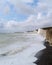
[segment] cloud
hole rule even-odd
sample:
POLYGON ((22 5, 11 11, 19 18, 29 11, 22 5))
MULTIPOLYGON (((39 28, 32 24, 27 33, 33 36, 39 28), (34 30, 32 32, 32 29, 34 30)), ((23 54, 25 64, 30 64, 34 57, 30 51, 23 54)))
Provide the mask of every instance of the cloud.
POLYGON ((26 0, 28 1, 24 0, 8 0, 8 2, 12 4, 13 6, 14 4, 14 8, 16 11, 16 13, 24 14, 25 15, 29 15, 34 14, 34 9, 30 6, 26 4, 28 3, 32 3, 34 1, 32 0, 26 0))
POLYGON ((47 12, 47 13, 51 11, 52 10, 52 6, 51 2, 52 4, 52 0, 45 0, 47 1, 43 0, 39 0, 40 2, 39 1, 38 6, 41 11, 39 12, 43 11, 41 12, 47 12))
POLYGON ((52 15, 50 14, 49 17, 47 16, 47 17, 42 17, 42 15, 40 16, 40 18, 39 18, 39 15, 37 16, 32 15, 26 19, 28 19, 22 22, 17 22, 18 21, 11 20, 6 22, 0 22, 0 32, 7 32, 8 34, 9 32, 25 32, 25 31, 32 31, 32 30, 35 30, 40 28, 49 27, 50 26, 52 27, 52 18, 51 17, 52 17, 52 15), (42 17, 42 18, 41 17, 42 17))
POLYGON ((12 4, 13 6, 14 4, 14 8, 16 11, 18 13, 26 15, 32 15, 37 13, 41 13, 39 12, 44 13, 48 13, 51 9, 52 11, 52 1, 51 0, 47 1, 49 0, 44 1, 46 0, 39 0, 37 4, 38 5, 33 7, 29 5, 26 4, 29 3, 34 3, 35 5, 34 0, 8 0, 8 2, 12 4))
POLYGON ((0 11, 5 3, 3 0, 0 0, 0 11))
POLYGON ((3 15, 7 15, 10 11, 10 7, 7 2, 7 0, 3 1, 5 0, 0 0, 0 11, 3 15))
POLYGON ((21 0, 25 3, 33 3, 33 0, 21 0))
POLYGON ((6 5, 3 9, 3 14, 7 15, 10 11, 10 9, 9 5, 6 5))
MULTIPOLYGON (((33 2, 33 0, 27 0, 29 1, 25 0, 7 0, 10 4, 14 5, 14 10, 15 8, 16 12, 22 14, 30 16, 25 20, 26 21, 20 22, 12 20, 11 20, 4 22, 0 22, 0 31, 3 32, 19 32, 26 31, 31 30, 29 31, 33 30, 46 27, 50 27, 51 26, 52 28, 52 0, 47 1, 49 0, 44 1, 46 0, 39 0, 39 2, 38 2, 36 7, 33 8, 32 6, 26 4, 29 3, 33 2)), ((7 5, 4 9, 4 12, 7 13, 11 10, 10 9, 7 5)))
POLYGON ((34 28, 34 17, 35 19, 34 15, 31 15, 31 16, 27 18, 28 19, 23 22, 18 22, 13 20, 4 22, 0 22, 0 32, 8 32, 6 33, 13 32, 24 32, 29 30, 30 31, 34 29, 33 26, 34 28), (2 30, 1 31, 1 29, 2 29, 2 30))
POLYGON ((11 21, 4 22, 0 22, 0 32, 4 33, 8 33, 17 32, 24 32, 25 31, 24 27, 25 23, 23 22, 19 22, 11 20, 11 21))

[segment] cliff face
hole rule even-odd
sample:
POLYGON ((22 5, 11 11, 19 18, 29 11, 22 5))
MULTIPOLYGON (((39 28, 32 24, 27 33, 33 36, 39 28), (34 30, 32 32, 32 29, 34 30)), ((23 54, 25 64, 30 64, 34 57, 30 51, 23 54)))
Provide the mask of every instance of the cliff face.
POLYGON ((46 42, 47 40, 52 47, 52 27, 48 27, 50 28, 39 29, 38 32, 40 34, 46 39, 46 42))
POLYGON ((46 30, 46 39, 50 44, 52 47, 52 28, 50 28, 46 30))
POLYGON ((40 29, 38 29, 38 34, 42 35, 45 39, 46 37, 46 30, 40 29))

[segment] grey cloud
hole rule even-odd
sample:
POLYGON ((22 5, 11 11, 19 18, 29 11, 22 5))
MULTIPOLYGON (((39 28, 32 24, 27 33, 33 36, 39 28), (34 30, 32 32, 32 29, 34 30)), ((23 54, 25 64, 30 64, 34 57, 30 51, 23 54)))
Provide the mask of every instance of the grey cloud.
POLYGON ((33 30, 46 27, 50 27, 51 26, 52 28, 52 4, 49 3, 52 2, 51 0, 47 1, 49 0, 44 1, 46 0, 39 0, 39 2, 37 6, 33 9, 32 7, 28 6, 22 2, 21 1, 13 0, 9 0, 10 3, 14 5, 18 13, 18 10, 17 10, 19 7, 19 13, 26 14, 24 15, 29 15, 29 17, 27 18, 28 19, 23 22, 18 22, 11 20, 13 21, 9 21, 0 23, 0 33, 1 31, 4 32, 17 32, 15 31, 19 32, 24 31, 33 30), (36 13, 38 15, 33 15, 36 13), (42 14, 46 13, 46 15, 44 15, 42 14))
MULTIPOLYGON (((8 0, 9 3, 13 4, 16 11, 16 12, 21 14, 28 15, 34 14, 34 9, 30 6, 26 4, 23 0, 18 0, 20 1, 16 0, 8 0)), ((29 1, 30 3, 30 0, 29 1)), ((28 2, 28 1, 27 0, 27 2, 28 2)))

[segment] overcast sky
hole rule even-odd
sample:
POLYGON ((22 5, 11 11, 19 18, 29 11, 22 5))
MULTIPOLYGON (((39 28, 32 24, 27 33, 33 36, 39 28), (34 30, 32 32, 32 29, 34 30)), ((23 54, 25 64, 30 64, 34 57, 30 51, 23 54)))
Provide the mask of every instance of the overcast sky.
POLYGON ((22 31, 33 30, 37 28, 40 28, 46 26, 52 26, 52 0, 0 0, 0 32, 19 32, 17 31, 21 32, 22 31))

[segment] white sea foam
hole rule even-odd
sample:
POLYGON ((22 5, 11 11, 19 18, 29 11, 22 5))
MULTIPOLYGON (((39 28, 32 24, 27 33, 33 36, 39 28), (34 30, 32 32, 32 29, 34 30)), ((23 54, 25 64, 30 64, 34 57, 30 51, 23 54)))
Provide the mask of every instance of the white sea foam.
POLYGON ((43 46, 43 42, 44 38, 37 34, 29 34, 27 33, 23 34, 25 33, 21 34, 22 33, 18 34, 14 33, 16 34, 7 34, 3 35, 6 37, 4 38, 3 36, 3 40, 6 40, 4 42, 0 41, 3 43, 0 43, 0 65, 36 65, 32 63, 38 58, 36 58, 33 56, 40 50, 46 47, 43 46))

